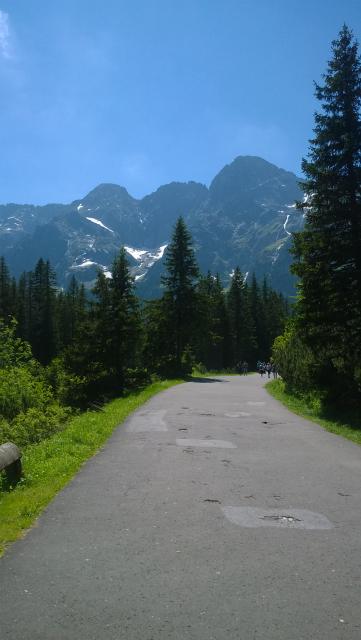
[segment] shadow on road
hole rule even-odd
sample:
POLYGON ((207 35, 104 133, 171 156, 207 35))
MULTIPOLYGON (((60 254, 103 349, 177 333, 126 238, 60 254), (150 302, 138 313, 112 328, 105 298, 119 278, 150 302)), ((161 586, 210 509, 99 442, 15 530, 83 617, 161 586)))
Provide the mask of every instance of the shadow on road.
POLYGON ((223 383, 227 383, 228 381, 223 379, 215 378, 210 378, 204 377, 206 378, 200 377, 190 377, 185 379, 187 382, 208 383, 213 383, 218 382, 223 383))

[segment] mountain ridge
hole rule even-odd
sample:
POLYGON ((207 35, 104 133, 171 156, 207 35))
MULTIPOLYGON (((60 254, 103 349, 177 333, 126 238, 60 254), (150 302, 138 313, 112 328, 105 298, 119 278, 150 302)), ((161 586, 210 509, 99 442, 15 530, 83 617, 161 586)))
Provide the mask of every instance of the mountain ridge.
POLYGON ((293 173, 280 168, 257 156, 238 156, 215 176, 208 186, 195 181, 181 182, 175 181, 161 186, 150 194, 138 199, 131 196, 125 187, 112 183, 101 183, 82 198, 67 204, 42 205, 0 205, 0 254, 4 254, 11 270, 15 275, 34 267, 35 256, 50 260, 56 270, 60 286, 65 286, 73 273, 88 286, 92 285, 99 267, 107 273, 114 256, 122 245, 127 247, 131 268, 141 295, 148 296, 157 295, 165 245, 169 242, 176 219, 182 214, 193 236, 197 256, 201 269, 219 272, 226 286, 233 268, 238 265, 244 273, 254 271, 260 276, 266 275, 274 287, 278 288, 288 295, 294 293, 294 283, 288 272, 289 259, 288 252, 291 231, 301 228, 303 223, 302 215, 295 211, 294 202, 303 198, 298 179, 293 173))

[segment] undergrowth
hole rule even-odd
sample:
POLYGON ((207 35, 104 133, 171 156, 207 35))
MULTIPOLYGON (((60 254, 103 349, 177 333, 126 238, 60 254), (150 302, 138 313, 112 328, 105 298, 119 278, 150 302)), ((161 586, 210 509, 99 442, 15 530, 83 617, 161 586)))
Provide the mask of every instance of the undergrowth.
POLYGON ((277 379, 266 384, 266 388, 269 393, 293 412, 318 424, 330 432, 344 437, 356 443, 361 445, 361 410, 354 408, 353 409, 345 407, 341 408, 325 404, 317 393, 310 393, 304 396, 292 394, 286 390, 286 386, 283 380, 277 379))

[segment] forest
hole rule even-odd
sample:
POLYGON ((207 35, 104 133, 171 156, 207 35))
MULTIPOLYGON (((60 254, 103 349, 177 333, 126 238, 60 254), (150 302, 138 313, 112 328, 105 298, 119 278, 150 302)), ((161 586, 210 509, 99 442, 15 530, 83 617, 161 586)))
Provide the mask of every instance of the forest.
POLYGON ((57 289, 55 274, 49 262, 40 259, 32 272, 22 274, 18 281, 11 277, 4 258, 0 258, 0 441, 10 440, 22 445, 38 441, 60 429, 72 411, 86 409, 145 385, 156 379, 187 377, 193 369, 236 372, 240 361, 247 361, 252 370, 257 360, 269 358, 274 339, 283 331, 289 311, 287 300, 268 286, 266 278, 260 284, 254 275, 249 284, 238 268, 234 271, 229 289, 225 291, 218 275, 200 275, 195 258, 191 236, 183 220, 179 217, 166 255, 161 298, 149 301, 140 300, 135 293, 134 280, 130 273, 125 251, 123 247, 113 262, 110 279, 100 269, 91 293, 86 291, 73 276, 66 291, 57 289))

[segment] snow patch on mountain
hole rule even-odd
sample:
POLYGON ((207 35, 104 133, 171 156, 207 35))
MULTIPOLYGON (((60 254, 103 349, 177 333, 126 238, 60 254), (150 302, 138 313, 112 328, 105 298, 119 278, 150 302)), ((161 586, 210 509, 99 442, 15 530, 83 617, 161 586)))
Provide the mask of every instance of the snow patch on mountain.
POLYGON ((163 245, 159 248, 157 253, 155 254, 153 254, 154 259, 157 260, 161 259, 163 257, 165 250, 166 249, 168 245, 166 244, 164 245, 163 245))
POLYGON ((145 250, 140 250, 125 246, 125 250, 136 260, 141 260, 144 255, 150 253, 145 250))
POLYGON ((164 254, 165 250, 168 245, 164 244, 155 252, 150 251, 141 249, 136 249, 131 247, 125 246, 125 249, 134 259, 148 267, 153 266, 154 262, 162 258, 164 254))
POLYGON ((94 266, 99 266, 98 263, 95 262, 88 259, 86 260, 84 260, 84 262, 80 264, 75 264, 70 267, 73 269, 79 269, 86 268, 94 266))
POLYGON ((162 258, 166 249, 168 245, 164 244, 154 251, 143 249, 137 249, 132 247, 126 246, 124 247, 128 254, 132 256, 136 260, 138 264, 135 266, 131 267, 131 272, 135 279, 137 281, 145 277, 148 271, 156 262, 162 258))
POLYGON ((78 212, 79 211, 83 208, 84 208, 84 206, 81 202, 77 207, 78 212))
POLYGON ((114 234, 114 231, 105 225, 99 220, 91 217, 86 217, 87 220, 93 223, 98 225, 114 234))
POLYGON ((285 221, 283 227, 287 235, 291 236, 291 233, 288 231, 287 231, 286 227, 288 223, 290 215, 291 214, 287 214, 286 220, 285 221))

